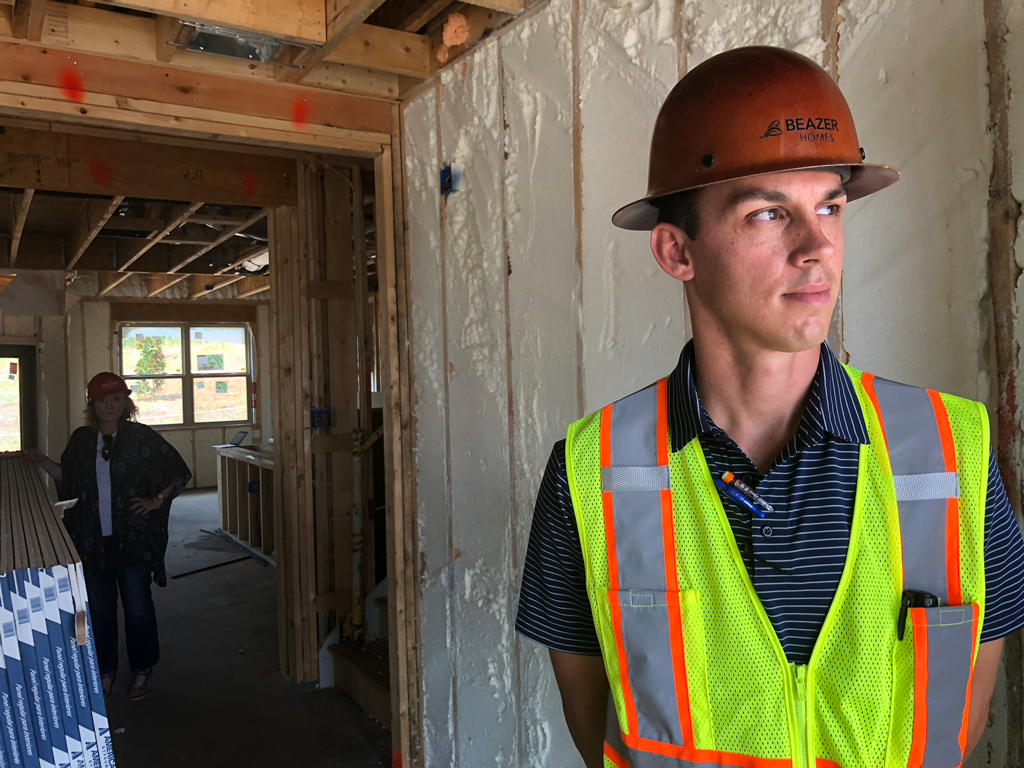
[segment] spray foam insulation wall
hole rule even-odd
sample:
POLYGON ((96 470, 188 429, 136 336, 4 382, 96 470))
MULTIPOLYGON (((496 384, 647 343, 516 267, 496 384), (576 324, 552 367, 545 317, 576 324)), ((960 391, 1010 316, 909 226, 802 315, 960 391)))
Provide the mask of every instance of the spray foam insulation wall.
POLYGON ((987 210, 992 152, 987 127, 989 113, 983 8, 981 3, 939 3, 923 8, 914 4, 850 0, 841 7, 844 20, 839 29, 839 79, 856 118, 859 137, 871 161, 894 165, 903 176, 897 185, 850 207, 844 228, 847 240, 844 283, 844 341, 852 365, 888 377, 976 399, 991 400, 984 360, 980 304, 986 289, 987 210))
MULTIPOLYGON (((580 0, 575 18, 570 0, 553 0, 442 73, 437 83, 405 106, 405 153, 409 225, 416 466, 421 578, 420 612, 425 765, 579 766, 543 648, 513 635, 515 602, 537 488, 551 448, 571 421, 670 372, 687 337, 682 290, 654 264, 645 234, 618 231, 610 225, 611 212, 645 191, 648 139, 661 101, 688 66, 737 45, 776 44, 824 61, 821 0, 701 0, 680 5, 669 0, 580 0), (456 190, 443 201, 438 188, 438 169, 452 163, 456 190)), ((980 303, 985 283, 986 210, 990 157, 985 128, 988 115, 982 10, 971 3, 900 4, 889 0, 847 0, 842 4, 838 71, 870 160, 891 163, 905 173, 899 186, 847 209, 844 343, 854 364, 893 378, 988 399, 980 303)), ((1011 49, 1024 62, 1024 8, 1011 3, 1011 49)), ((1015 147, 1024 147, 1024 107, 1014 102, 1015 147)), ((973 759, 999 749, 997 732, 973 759)), ((1024 82, 1024 65, 1014 63, 1017 82, 1024 82)), ((993 718, 1004 719, 997 691, 993 718)))

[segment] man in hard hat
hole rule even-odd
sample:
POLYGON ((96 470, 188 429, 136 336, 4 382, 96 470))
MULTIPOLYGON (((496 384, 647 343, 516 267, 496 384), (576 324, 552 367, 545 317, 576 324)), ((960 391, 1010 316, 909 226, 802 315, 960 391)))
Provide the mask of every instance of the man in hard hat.
POLYGON ((846 204, 898 181, 894 169, 865 163, 848 106, 834 81, 813 61, 783 49, 746 47, 708 59, 679 82, 661 108, 653 134, 648 196, 617 212, 612 221, 624 229, 651 230, 651 250, 664 272, 684 285, 694 335, 669 376, 573 424, 552 453, 538 497, 524 572, 516 629, 549 648, 569 730, 588 767, 728 766, 767 768, 880 768, 884 766, 959 766, 983 733, 1004 637, 1024 625, 1024 545, 992 454, 988 417, 982 404, 885 380, 842 365, 824 343, 840 286, 844 244, 841 218, 846 204))

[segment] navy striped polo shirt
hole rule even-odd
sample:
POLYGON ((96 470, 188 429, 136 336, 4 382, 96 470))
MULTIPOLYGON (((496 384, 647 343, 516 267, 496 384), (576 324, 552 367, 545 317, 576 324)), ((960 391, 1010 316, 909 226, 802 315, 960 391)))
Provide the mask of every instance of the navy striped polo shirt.
MULTIPOLYGON (((854 508, 860 445, 870 442, 856 390, 843 368, 825 343, 806 409, 795 435, 763 477, 745 453, 714 423, 700 403, 695 386, 692 342, 688 343, 668 380, 669 419, 673 453, 698 437, 713 477, 730 470, 759 493, 777 511, 764 519, 755 518, 723 496, 722 501, 752 582, 791 663, 806 664, 839 582, 845 563, 854 508)), ((538 494, 523 574, 516 625, 517 632, 552 649, 583 655, 601 654, 586 589, 583 555, 566 475, 564 440, 553 448, 538 494)), ((985 528, 986 611, 981 640, 985 642, 1001 638, 1024 626, 1024 541, 1003 486, 993 452, 990 461, 985 528)))

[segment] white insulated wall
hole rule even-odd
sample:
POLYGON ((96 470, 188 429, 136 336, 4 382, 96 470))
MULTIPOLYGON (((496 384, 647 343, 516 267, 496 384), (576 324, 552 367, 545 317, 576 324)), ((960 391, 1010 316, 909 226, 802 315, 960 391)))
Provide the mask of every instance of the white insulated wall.
MULTIPOLYGON (((545 650, 514 634, 514 610, 535 496, 551 448, 571 421, 670 372, 687 337, 682 292, 653 262, 645 234, 618 231, 610 225, 611 212, 645 192, 649 135, 660 103, 682 72, 721 51, 745 44, 780 45, 823 60, 821 0, 552 0, 443 72, 436 83, 404 106, 404 147, 409 231, 417 505, 421 576, 420 625, 425 766, 581 766, 565 726, 545 650), (444 201, 439 191, 439 168, 452 163, 456 190, 444 201)), ((845 0, 840 7, 839 82, 851 103, 868 160, 894 164, 905 176, 895 188, 848 207, 843 341, 853 363, 882 375, 986 400, 991 398, 981 309, 986 280, 987 201, 990 167, 985 36, 980 3, 845 0)), ((1024 2, 1011 2, 1011 74, 1024 84, 1024 2)), ((969 766, 1003 750, 1001 692, 996 691, 995 723, 969 766)), ((1014 102, 1015 145, 1024 151, 1024 101, 1014 102)))

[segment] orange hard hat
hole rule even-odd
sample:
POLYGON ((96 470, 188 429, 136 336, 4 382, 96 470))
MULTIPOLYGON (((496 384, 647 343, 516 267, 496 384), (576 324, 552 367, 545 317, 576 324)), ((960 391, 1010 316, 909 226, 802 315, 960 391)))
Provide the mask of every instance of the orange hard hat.
POLYGON ((834 80, 821 66, 796 52, 772 47, 743 47, 714 56, 693 69, 676 84, 661 107, 652 137, 647 196, 615 212, 612 221, 617 227, 633 230, 650 230, 658 223, 657 199, 664 196, 717 183, 770 173, 825 168, 840 170, 849 201, 860 198, 891 185, 899 179, 899 173, 888 166, 865 164, 848 104, 834 80))

